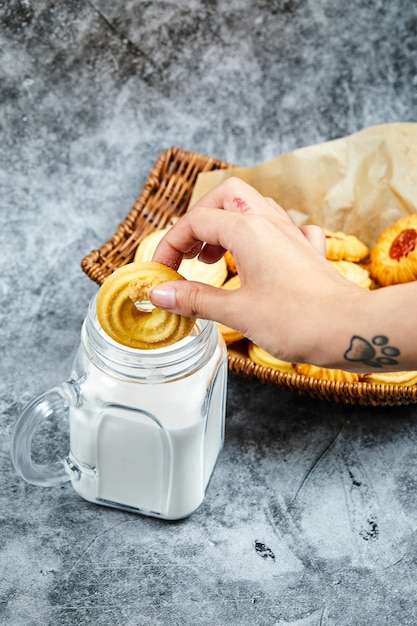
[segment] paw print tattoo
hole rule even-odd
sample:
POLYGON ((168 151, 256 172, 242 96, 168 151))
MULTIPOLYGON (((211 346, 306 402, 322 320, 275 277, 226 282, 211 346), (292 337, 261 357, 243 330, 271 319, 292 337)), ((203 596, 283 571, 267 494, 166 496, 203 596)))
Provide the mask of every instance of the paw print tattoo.
POLYGON ((400 350, 393 346, 388 345, 389 339, 384 335, 378 335, 372 338, 371 343, 362 337, 354 335, 351 339, 350 345, 344 354, 344 358, 351 362, 360 362, 373 367, 381 368, 385 366, 393 366, 398 364, 397 358, 400 354, 400 350))

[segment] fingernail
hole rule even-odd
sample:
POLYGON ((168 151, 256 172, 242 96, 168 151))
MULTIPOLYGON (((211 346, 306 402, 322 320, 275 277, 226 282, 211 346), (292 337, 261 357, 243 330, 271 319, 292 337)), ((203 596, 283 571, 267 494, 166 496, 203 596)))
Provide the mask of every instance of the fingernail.
POLYGON ((157 306, 161 308, 170 310, 175 308, 176 299, 175 288, 169 285, 161 284, 162 285, 157 285, 152 288, 149 293, 149 297, 152 303, 157 306))

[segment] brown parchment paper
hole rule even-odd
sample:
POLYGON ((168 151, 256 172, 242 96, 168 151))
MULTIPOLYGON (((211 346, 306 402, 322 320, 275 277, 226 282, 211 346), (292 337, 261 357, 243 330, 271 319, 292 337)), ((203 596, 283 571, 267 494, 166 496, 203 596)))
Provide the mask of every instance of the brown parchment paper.
POLYGON ((358 236, 370 247, 381 231, 401 216, 417 212, 417 123, 394 123, 372 127, 343 138, 289 152, 257 165, 203 173, 199 175, 190 202, 190 207, 208 191, 227 178, 237 176, 250 184, 265 196, 272 197, 286 210, 297 225, 314 223, 333 231, 338 230, 358 236))

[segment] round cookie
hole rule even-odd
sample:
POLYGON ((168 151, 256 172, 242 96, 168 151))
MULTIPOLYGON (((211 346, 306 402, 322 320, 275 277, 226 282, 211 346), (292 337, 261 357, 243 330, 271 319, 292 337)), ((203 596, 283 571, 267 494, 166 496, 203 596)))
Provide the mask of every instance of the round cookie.
POLYGON ((357 264, 350 261, 333 261, 329 260, 329 263, 343 276, 352 282, 366 289, 370 289, 372 282, 367 269, 357 264))
POLYGON ((326 239, 326 258, 330 260, 337 261, 345 260, 346 261, 357 262, 363 260, 369 253, 368 247, 354 235, 348 235, 340 231, 333 232, 326 229, 323 229, 326 239))
POLYGON ((294 367, 292 363, 277 358, 268 353, 264 349, 257 345, 252 342, 249 342, 248 349, 248 355, 250 359, 256 363, 265 367, 269 367, 286 373, 295 373, 294 367))
POLYGON ((131 263, 115 270, 104 282, 100 288, 97 297, 96 306, 97 318, 104 331, 114 340, 119 343, 133 348, 144 349, 154 349, 171 345, 189 335, 195 323, 194 319, 165 311, 151 305, 148 298, 148 291, 155 285, 168 281, 184 279, 178 272, 162 264, 153 262, 131 263))
MULTIPOLYGON (((211 264, 205 263, 196 257, 189 259, 183 259, 179 269, 183 277, 188 280, 196 281, 218 287, 222 286, 228 275, 228 269, 226 261, 224 257, 220 258, 217 262, 211 264)), ((164 235, 168 232, 169 228, 156 230, 145 237, 139 244, 136 250, 134 260, 136 262, 146 262, 151 261, 155 250, 164 235)))
POLYGON ((237 274, 237 270, 234 258, 230 251, 227 250, 224 255, 224 258, 226 262, 228 270, 231 274, 237 274))
POLYGON ((361 376, 361 380, 364 382, 379 384, 385 384, 402 385, 411 386, 417 384, 417 371, 396 371, 392 372, 378 372, 365 374, 361 376))
MULTIPOLYGON (((238 341, 244 338, 244 335, 238 331, 235 330, 230 327, 218 322, 216 324, 219 331, 222 335, 227 345, 238 341)), ((222 289, 232 290, 240 288, 240 278, 237 274, 233 276, 222 285, 222 289)))
POLYGON ((230 327, 223 324, 219 322, 216 322, 217 329, 221 334, 227 346, 243 339, 244 335, 238 331, 235 330, 230 327))
POLYGON ((240 277, 239 277, 238 273, 227 280, 222 286, 223 289, 232 290, 239 289, 241 285, 240 277))
POLYGON ((341 382, 353 383, 359 381, 359 375, 355 373, 339 369, 334 369, 326 368, 304 363, 297 363, 295 366, 296 372, 301 375, 317 379, 341 382))
POLYGON ((417 279, 417 213, 403 217, 398 220, 391 226, 387 228, 380 234, 376 243, 371 250, 370 259, 370 273, 373 279, 381 286, 388 286, 394 284, 411 282, 417 279))

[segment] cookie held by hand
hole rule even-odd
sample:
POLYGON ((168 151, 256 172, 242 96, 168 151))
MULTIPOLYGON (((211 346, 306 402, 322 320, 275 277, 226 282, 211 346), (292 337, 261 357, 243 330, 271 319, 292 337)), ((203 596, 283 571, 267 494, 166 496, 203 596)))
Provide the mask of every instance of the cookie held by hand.
POLYGON ((171 345, 189 335, 195 323, 194 319, 165 311, 150 304, 148 294, 150 289, 154 286, 161 283, 174 280, 185 280, 178 272, 162 264, 153 262, 131 263, 115 270, 104 282, 100 288, 97 297, 96 306, 97 318, 104 331, 115 341, 129 347, 141 349, 154 349, 171 345))

